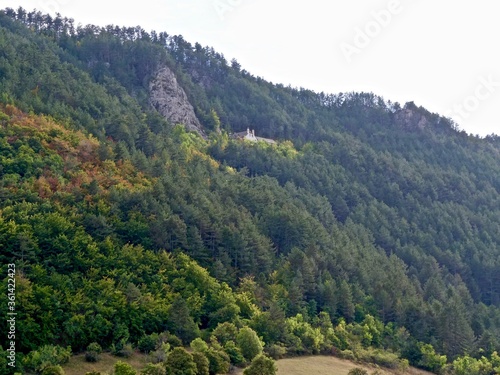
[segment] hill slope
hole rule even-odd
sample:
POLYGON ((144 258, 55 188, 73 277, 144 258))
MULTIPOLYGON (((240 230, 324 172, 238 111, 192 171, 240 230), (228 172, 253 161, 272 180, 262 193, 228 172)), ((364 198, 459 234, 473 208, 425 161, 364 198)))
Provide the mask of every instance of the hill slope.
POLYGON ((144 335, 169 330, 187 344, 203 330, 209 332, 225 321, 254 328, 268 345, 285 345, 292 354, 316 353, 332 347, 343 350, 364 346, 394 350, 416 365, 432 369, 424 342, 452 359, 464 354, 491 358, 500 345, 500 143, 498 137, 476 138, 456 130, 452 122, 409 103, 402 107, 369 93, 327 94, 274 85, 252 75, 210 48, 190 44, 181 37, 130 28, 88 26, 75 28, 72 20, 10 9, 0 14, 1 168, 0 240, 2 264, 15 262, 19 273, 17 297, 23 307, 17 328, 19 352, 27 352, 48 344, 71 345, 74 351, 81 351, 93 340, 108 346, 122 342, 137 343, 144 335), (172 123, 188 117, 171 117, 172 109, 158 112, 151 92, 172 89, 163 107, 188 108, 193 134, 172 123), (254 128, 256 135, 276 139, 278 144, 232 140, 228 134, 254 128), (171 79, 159 82, 159 72, 170 72, 171 79), (182 97, 183 106, 170 104, 182 97))

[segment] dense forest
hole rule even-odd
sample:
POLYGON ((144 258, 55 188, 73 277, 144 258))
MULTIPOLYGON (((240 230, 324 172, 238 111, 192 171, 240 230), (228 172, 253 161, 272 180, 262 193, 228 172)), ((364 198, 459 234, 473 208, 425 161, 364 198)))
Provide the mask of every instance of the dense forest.
MULTIPOLYGON (((410 103, 399 105, 371 93, 326 94, 270 83, 244 70, 236 60, 228 62, 221 53, 164 32, 147 32, 139 27, 75 26, 74 20, 19 8, 0 11, 0 254, 2 271, 1 316, 8 316, 9 264, 15 264, 15 368, 9 367, 7 333, 0 337, 0 375, 17 372, 50 373, 71 353, 98 354, 97 346, 121 356, 134 348, 153 353, 158 364, 187 358, 196 364, 190 374, 222 373, 257 359, 324 353, 401 368, 411 365, 437 373, 468 375, 500 374, 500 206, 500 137, 493 135, 483 138, 468 135, 450 120, 410 103), (167 119, 151 104, 151 84, 163 68, 172 71, 187 97, 201 126, 199 133, 167 119), (277 143, 243 141, 230 136, 248 128, 277 143)), ((1 319, 2 332, 9 332, 8 319, 1 319)))

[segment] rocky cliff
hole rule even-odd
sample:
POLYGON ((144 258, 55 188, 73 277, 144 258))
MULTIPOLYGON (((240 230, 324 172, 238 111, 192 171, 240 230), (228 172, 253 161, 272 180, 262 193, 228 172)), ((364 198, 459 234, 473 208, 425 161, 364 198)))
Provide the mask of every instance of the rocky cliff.
POLYGON ((185 92, 178 82, 173 72, 169 68, 164 66, 157 72, 155 77, 151 81, 149 86, 150 96, 150 103, 157 111, 169 121, 174 124, 180 123, 184 125, 187 130, 196 132, 206 139, 207 137, 200 123, 195 114, 194 109, 189 101, 185 92))
POLYGON ((429 121, 427 117, 420 111, 407 105, 405 108, 395 113, 395 119, 397 124, 402 127, 408 129, 425 129, 429 125, 429 121))

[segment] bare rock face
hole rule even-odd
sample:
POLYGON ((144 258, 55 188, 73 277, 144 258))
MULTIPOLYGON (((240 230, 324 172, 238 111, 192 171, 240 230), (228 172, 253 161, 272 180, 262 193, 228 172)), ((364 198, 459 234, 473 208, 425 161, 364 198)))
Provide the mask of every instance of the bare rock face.
POLYGON ((174 124, 180 123, 184 125, 188 131, 195 131, 206 139, 207 137, 203 130, 201 125, 194 112, 193 107, 189 101, 185 92, 179 84, 173 72, 167 67, 163 67, 158 71, 156 75, 151 81, 149 86, 150 96, 150 103, 164 118, 174 124))
POLYGON ((405 108, 395 113, 395 118, 397 123, 404 128, 409 129, 424 129, 430 124, 426 116, 412 109, 408 108, 405 108))

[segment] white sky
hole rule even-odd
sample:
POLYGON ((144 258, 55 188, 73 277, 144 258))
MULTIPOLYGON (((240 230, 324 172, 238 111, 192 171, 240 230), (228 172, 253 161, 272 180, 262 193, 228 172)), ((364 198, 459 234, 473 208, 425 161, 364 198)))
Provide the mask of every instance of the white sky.
POLYGON ((180 33, 187 41, 213 47, 229 60, 235 57, 244 69, 271 82, 310 89, 318 92, 333 93, 352 91, 370 91, 389 100, 403 103, 413 101, 433 112, 452 117, 464 131, 482 136, 493 133, 500 134, 500 18, 497 9, 498 3, 492 0, 340 0, 310 0, 306 1, 280 0, 145 0, 138 1, 91 0, 0 0, 0 8, 21 6, 28 10, 36 9, 53 14, 57 11, 64 16, 74 18, 76 23, 102 25, 141 26, 146 30, 165 31, 171 35, 180 33))

